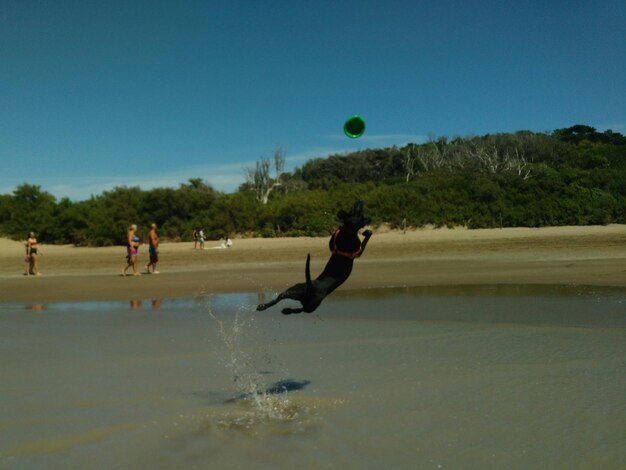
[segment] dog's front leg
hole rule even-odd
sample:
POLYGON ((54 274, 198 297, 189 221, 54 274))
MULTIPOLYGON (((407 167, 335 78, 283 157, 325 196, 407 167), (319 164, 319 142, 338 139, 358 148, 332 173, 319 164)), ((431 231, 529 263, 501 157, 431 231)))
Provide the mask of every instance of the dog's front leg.
POLYGON ((372 235, 372 231, 368 229, 363 232, 364 239, 361 243, 361 250, 358 256, 359 257, 363 254, 370 238, 372 235))

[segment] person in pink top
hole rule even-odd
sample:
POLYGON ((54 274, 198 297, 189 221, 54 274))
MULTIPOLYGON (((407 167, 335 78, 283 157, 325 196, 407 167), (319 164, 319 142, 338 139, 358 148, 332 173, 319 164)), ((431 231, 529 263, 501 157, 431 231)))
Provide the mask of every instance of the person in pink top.
POLYGON ((140 245, 140 238, 136 235, 137 227, 134 223, 129 228, 127 234, 127 263, 126 267, 122 271, 122 276, 126 276, 127 269, 132 266, 134 276, 139 276, 140 274, 138 270, 137 259, 138 249, 140 245))

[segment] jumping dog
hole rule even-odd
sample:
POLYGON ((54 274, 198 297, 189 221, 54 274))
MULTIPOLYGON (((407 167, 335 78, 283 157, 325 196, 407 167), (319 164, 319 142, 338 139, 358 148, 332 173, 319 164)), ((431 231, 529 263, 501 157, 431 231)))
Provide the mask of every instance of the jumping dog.
POLYGON ((310 313, 316 310, 323 300, 327 296, 347 280, 352 271, 354 259, 362 255, 372 234, 371 230, 364 230, 363 235, 363 240, 359 239, 358 231, 371 222, 369 218, 363 217, 363 201, 357 201, 349 213, 342 210, 338 212, 337 217, 342 221, 342 225, 334 232, 329 241, 331 256, 321 274, 315 279, 311 281, 310 268, 310 254, 307 255, 305 270, 306 282, 297 284, 289 288, 280 294, 273 300, 267 303, 258 305, 256 310, 263 311, 284 299, 290 299, 297 300, 302 304, 302 308, 284 308, 281 313, 288 314, 305 312, 310 313))

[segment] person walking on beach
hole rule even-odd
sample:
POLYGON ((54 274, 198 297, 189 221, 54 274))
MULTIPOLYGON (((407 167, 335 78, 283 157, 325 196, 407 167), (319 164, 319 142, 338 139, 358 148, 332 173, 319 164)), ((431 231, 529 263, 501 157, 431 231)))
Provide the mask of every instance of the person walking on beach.
POLYGON ((195 228, 192 233, 192 235, 194 243, 194 249, 197 249, 198 239, 198 232, 195 228))
POLYGON ((205 238, 205 236, 202 228, 198 232, 198 239, 200 247, 200 249, 204 250, 205 238))
POLYGON ((28 261, 28 269, 25 275, 35 275, 39 276, 40 274, 38 267, 38 255, 39 257, 38 243, 34 232, 30 232, 29 237, 26 243, 26 258, 28 261))
POLYGON ((149 241, 149 250, 150 262, 146 266, 146 272, 150 274, 150 266, 152 266, 152 274, 159 274, 159 271, 157 269, 157 264, 159 260, 158 255, 159 240, 157 230, 157 225, 154 223, 152 223, 150 229, 148 237, 149 241))
POLYGON ((122 276, 126 276, 126 271, 132 266, 134 276, 138 276, 141 274, 138 272, 137 259, 138 249, 140 245, 140 238, 136 235, 137 227, 134 223, 129 228, 127 234, 127 265, 122 271, 122 276))

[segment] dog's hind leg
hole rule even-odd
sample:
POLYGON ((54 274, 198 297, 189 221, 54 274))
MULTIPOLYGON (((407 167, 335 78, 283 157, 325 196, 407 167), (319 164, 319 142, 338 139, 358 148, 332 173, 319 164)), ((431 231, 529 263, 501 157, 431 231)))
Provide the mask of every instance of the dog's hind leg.
POLYGON ((304 311, 303 308, 285 308, 280 312, 285 315, 300 313, 304 311))
POLYGON ((299 300, 303 304, 303 308, 285 308, 281 311, 284 315, 295 314, 305 311, 305 307, 304 306, 314 291, 314 287, 311 279, 310 270, 310 255, 308 253, 305 268, 305 273, 306 283, 295 286, 293 287, 298 287, 298 294, 295 296, 285 296, 295 300, 299 300))
POLYGON ((306 283, 299 283, 289 288, 285 291, 280 294, 273 300, 264 304, 257 305, 256 311, 262 311, 275 305, 279 302, 285 299, 301 300, 306 291, 306 283))
POLYGON ((263 304, 259 304, 256 309, 258 311, 263 311, 275 305, 286 297, 286 295, 289 290, 286 291, 280 294, 273 300, 269 302, 263 304))
MULTIPOLYGON (((263 311, 275 305, 282 300, 287 299, 296 300, 302 302, 307 296, 307 294, 313 291, 313 287, 310 274, 310 255, 308 253, 305 268, 305 274, 306 282, 297 284, 289 288, 277 296, 276 299, 266 303, 258 305, 256 309, 258 311, 263 311)), ((294 311, 289 313, 301 313, 301 309, 297 312, 294 311)), ((294 310, 292 309, 283 309, 283 314, 287 310, 294 310)))
POLYGON ((278 297, 277 298, 269 302, 263 304, 259 304, 256 308, 257 311, 263 311, 279 302, 281 300, 283 300, 278 297))

